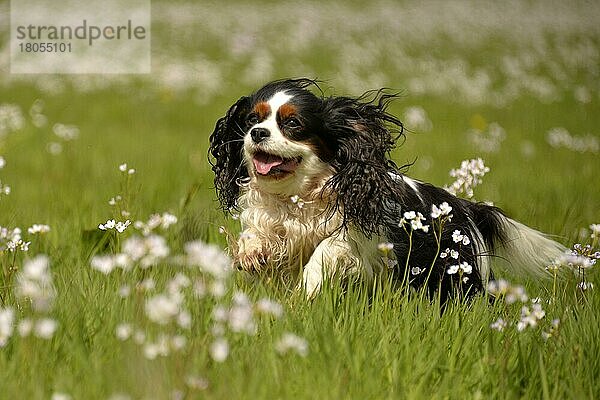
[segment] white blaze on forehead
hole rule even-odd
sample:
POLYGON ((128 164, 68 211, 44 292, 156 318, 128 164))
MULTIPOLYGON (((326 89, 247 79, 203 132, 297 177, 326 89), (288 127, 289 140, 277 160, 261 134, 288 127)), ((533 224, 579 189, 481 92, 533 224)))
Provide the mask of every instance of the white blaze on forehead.
POLYGON ((279 91, 272 96, 267 102, 270 108, 270 113, 268 118, 252 127, 250 131, 254 128, 260 127, 261 128, 265 128, 269 130, 273 139, 278 140, 283 140, 283 136, 279 129, 277 121, 277 112, 280 107, 288 102, 293 96, 288 95, 283 91, 279 91))
POLYGON ((275 118, 276 116, 277 111, 281 106, 289 101, 292 97, 284 92, 285 91, 281 91, 274 94, 268 102, 269 106, 270 106, 271 112, 270 118, 275 118))

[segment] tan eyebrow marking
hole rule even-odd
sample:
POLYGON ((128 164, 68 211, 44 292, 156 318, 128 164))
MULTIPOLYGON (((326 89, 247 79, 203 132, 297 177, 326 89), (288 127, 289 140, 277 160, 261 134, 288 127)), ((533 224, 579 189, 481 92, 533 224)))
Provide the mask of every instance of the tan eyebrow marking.
POLYGON ((278 110, 278 115, 280 120, 283 121, 288 118, 296 114, 296 110, 297 111, 295 106, 289 103, 284 103, 286 104, 281 105, 279 109, 278 110))
POLYGON ((260 102, 255 105, 253 111, 258 115, 259 121, 263 121, 264 120, 268 117, 271 112, 271 108, 269 104, 268 103, 263 101, 264 102, 260 102))

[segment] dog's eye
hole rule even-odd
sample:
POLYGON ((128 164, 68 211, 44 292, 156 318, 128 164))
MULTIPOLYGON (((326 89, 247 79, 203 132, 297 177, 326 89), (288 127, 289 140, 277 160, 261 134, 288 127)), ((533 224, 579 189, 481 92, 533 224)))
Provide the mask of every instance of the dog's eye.
POLYGON ((285 123, 285 126, 292 129, 299 128, 302 126, 301 122, 296 118, 292 117, 290 118, 288 118, 285 123))
POLYGON ((259 122, 258 119, 258 115, 254 113, 250 113, 246 119, 246 123, 250 126, 257 124, 259 122))

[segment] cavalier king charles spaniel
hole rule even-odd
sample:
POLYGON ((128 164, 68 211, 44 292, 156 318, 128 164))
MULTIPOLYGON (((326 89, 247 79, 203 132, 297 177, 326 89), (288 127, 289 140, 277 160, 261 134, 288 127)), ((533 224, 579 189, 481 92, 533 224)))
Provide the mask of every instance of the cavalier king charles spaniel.
POLYGON ((469 296, 483 290, 488 280, 493 279, 490 263, 492 255, 508 259, 514 271, 544 275, 544 267, 564 252, 564 247, 539 232, 509 218, 499 208, 458 198, 441 188, 409 178, 390 158, 390 152, 403 134, 403 125, 399 119, 387 112, 387 106, 396 96, 382 91, 370 92, 360 97, 325 97, 314 81, 307 79, 288 79, 271 82, 249 96, 241 97, 218 122, 210 138, 210 157, 218 198, 224 210, 239 213, 243 230, 233 250, 237 268, 252 272, 271 271, 312 296, 317 293, 326 279, 335 276, 346 278, 354 276, 369 281, 384 272, 392 274, 392 278, 418 288, 425 286, 430 296, 437 292, 443 300, 460 293, 469 296))

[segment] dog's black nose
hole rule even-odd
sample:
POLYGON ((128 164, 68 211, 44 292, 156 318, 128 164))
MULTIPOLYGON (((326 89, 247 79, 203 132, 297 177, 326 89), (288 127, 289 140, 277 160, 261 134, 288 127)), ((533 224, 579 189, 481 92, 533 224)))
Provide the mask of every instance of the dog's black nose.
POLYGON ((268 129, 262 128, 255 128, 251 130, 250 134, 252 139, 255 143, 259 143, 261 142, 270 136, 270 133, 268 129))

